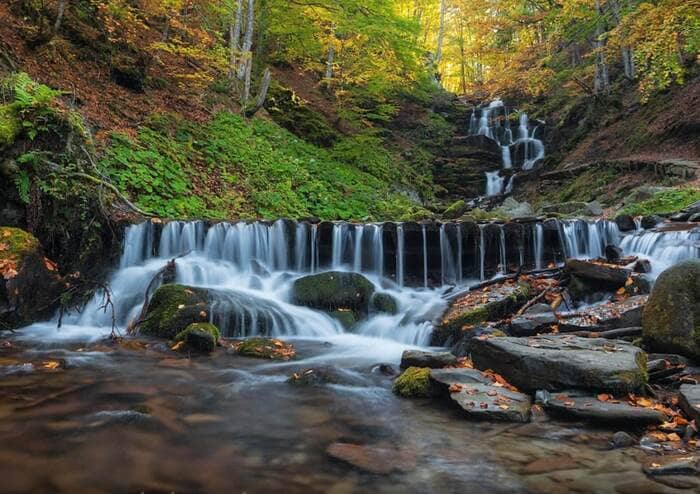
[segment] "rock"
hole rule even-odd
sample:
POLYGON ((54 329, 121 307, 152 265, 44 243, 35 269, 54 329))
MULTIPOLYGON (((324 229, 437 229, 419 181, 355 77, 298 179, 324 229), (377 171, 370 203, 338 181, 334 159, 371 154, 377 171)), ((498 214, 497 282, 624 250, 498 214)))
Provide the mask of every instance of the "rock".
POLYGON ((402 353, 400 368, 404 369, 411 367, 443 368, 449 365, 453 365, 457 363, 457 357, 449 352, 433 352, 417 350, 406 350, 402 353))
POLYGON ((497 337, 506 336, 506 334, 502 331, 493 327, 476 327, 466 332, 462 332, 461 336, 457 341, 450 349, 451 353, 458 357, 465 357, 470 356, 473 339, 482 336, 497 337))
POLYGON ((586 214, 590 216, 601 216, 603 213, 603 209, 601 203, 597 201, 593 201, 591 202, 586 204, 585 211, 586 214))
POLYGON ((330 311, 329 310, 328 314, 335 319, 340 322, 343 327, 347 330, 351 330, 358 322, 356 314, 352 310, 346 309, 330 311))
POLYGON ((587 331, 603 331, 620 328, 637 327, 641 326, 643 309, 648 299, 648 295, 638 295, 629 297, 619 302, 613 300, 596 305, 591 306, 579 311, 573 316, 564 316, 559 321, 559 328, 561 332, 587 331))
POLYGON ((234 346, 234 350, 239 354, 247 357, 260 358, 279 360, 287 360, 295 356, 295 352, 293 346, 285 343, 278 339, 259 337, 254 337, 241 341, 234 346))
POLYGON ((611 447, 615 449, 619 448, 623 448, 635 446, 637 442, 629 433, 622 431, 617 431, 613 436, 610 443, 611 447))
POLYGON ((541 314, 546 314, 553 313, 552 307, 550 305, 543 303, 537 303, 528 308, 524 313, 524 315, 541 314))
POLYGON ((642 325, 644 342, 652 351, 661 352, 676 353, 687 356, 696 360, 700 360, 700 260, 694 259, 682 262, 664 271, 657 279, 643 313, 642 325))
POLYGON ((398 313, 398 303, 396 299, 393 295, 387 293, 379 292, 381 293, 376 293, 371 297, 370 302, 371 307, 374 311, 394 315, 398 313))
POLYGON ((677 457, 656 458, 648 464, 644 466, 644 471, 647 475, 654 476, 677 475, 696 475, 700 474, 700 456, 688 455, 689 456, 677 457))
POLYGON ((587 203, 583 202, 564 202, 566 203, 561 203, 545 205, 541 207, 541 212, 545 214, 551 213, 568 214, 573 214, 578 212, 582 212, 587 209, 587 203))
POLYGON ((696 201, 696 202, 690 205, 683 209, 683 213, 684 212, 691 214, 696 214, 700 213, 700 201, 696 201))
POLYGON ((435 393, 430 381, 430 368, 409 367, 394 381, 393 388, 393 392, 400 396, 408 398, 424 398, 433 396, 435 393))
POLYGON ((445 209, 442 216, 446 219, 454 219, 458 218, 465 212, 466 208, 466 204, 464 200, 458 200, 445 209))
POLYGON ((519 389, 533 391, 540 389, 550 390, 584 389, 621 393, 639 391, 647 381, 646 370, 646 354, 640 349, 630 343, 599 338, 582 338, 569 335, 545 335, 528 338, 504 337, 473 340, 472 357, 475 367, 479 369, 491 369, 500 374, 519 389))
POLYGON ((385 445, 362 445, 338 442, 328 446, 326 453, 333 458, 340 460, 364 471, 375 474, 386 475, 395 472, 408 472, 414 470, 416 466, 416 460, 415 453, 408 450, 399 449, 385 445))
POLYGON ((528 395, 510 390, 503 387, 496 387, 492 383, 486 384, 474 383, 472 384, 456 384, 451 388, 450 396, 451 400, 458 404, 466 413, 467 417, 480 420, 488 420, 518 422, 530 422, 531 399, 528 395))
POLYGON ((140 326, 140 332, 145 335, 163 338, 172 339, 186 328, 193 323, 207 322, 209 314, 208 294, 205 290, 177 284, 168 284, 162 286, 155 292, 148 305, 144 319, 140 326))
POLYGON ((692 214, 684 212, 680 212, 674 214, 669 217, 670 220, 676 222, 684 222, 688 221, 691 215, 692 214))
POLYGON ((320 367, 305 369, 295 373, 287 379, 287 383, 295 385, 308 386, 315 386, 331 384, 348 385, 350 386, 363 384, 362 380, 355 375, 333 366, 320 366, 320 367))
POLYGON ((680 386, 679 395, 679 404, 689 417, 699 423, 700 423, 700 384, 684 384, 680 386))
POLYGON ((631 215, 618 215, 614 220, 617 225, 619 230, 624 232, 627 231, 631 231, 636 230, 636 225, 634 219, 631 215))
POLYGON ((566 269, 571 273, 579 277, 607 285, 612 288, 616 288, 624 285, 627 279, 631 275, 631 270, 616 265, 599 262, 587 261, 576 259, 568 259, 566 262, 566 269))
POLYGON ((623 252, 621 248, 617 246, 612 244, 608 244, 605 248, 605 256, 608 261, 617 261, 623 256, 623 252))
POLYGON ((689 217, 688 221, 693 222, 700 222, 700 213, 694 213, 689 217))
POLYGON ((192 323, 174 337, 175 342, 184 342, 185 346, 189 349, 206 353, 211 353, 217 347, 220 336, 220 333, 217 327, 210 323, 192 323))
POLYGON ((463 328, 480 324, 486 321, 502 318, 514 311, 527 302, 531 295, 532 291, 531 287, 525 283, 504 282, 490 286, 486 294, 480 291, 470 292, 451 301, 450 305, 443 316, 439 325, 435 328, 431 337, 431 345, 436 346, 442 346, 446 344, 453 344, 460 340, 463 335, 463 328))
POLYGON ((641 259, 637 261, 636 261, 633 267, 633 271, 637 273, 650 273, 652 270, 651 262, 647 259, 641 259))
POLYGON ((549 313, 527 313, 515 318, 511 320, 508 331, 509 334, 513 336, 531 336, 541 332, 546 332, 550 329, 552 325, 557 324, 558 320, 554 313, 550 309, 549 313))
POLYGON ((596 396, 573 392, 566 392, 551 394, 546 392, 537 394, 542 398, 542 404, 549 413, 575 419, 581 419, 596 422, 625 424, 631 427, 650 424, 659 424, 665 421, 665 416, 662 412, 648 408, 637 406, 633 406, 624 401, 616 400, 600 401, 596 396))
POLYGON ((57 308, 60 295, 64 287, 60 279, 56 265, 45 258, 39 241, 31 234, 18 228, 0 227, 0 329, 12 329, 51 317, 57 308))
POLYGON ((512 218, 528 218, 533 216, 534 212, 531 206, 528 202, 519 202, 512 197, 507 197, 498 209, 506 216, 512 218))
POLYGON ((482 384, 488 385, 493 383, 479 371, 475 369, 463 368, 449 368, 447 369, 432 369, 429 375, 435 389, 447 393, 451 385, 482 384))
POLYGON ((331 271, 302 277, 296 280, 292 286, 291 295, 292 300, 295 304, 331 312, 337 310, 352 311, 357 318, 367 315, 374 290, 374 285, 365 277, 357 273, 331 271))
POLYGON ((656 227, 656 226, 664 221, 662 217, 655 215, 648 215, 641 218, 641 224, 642 228, 647 229, 651 229, 656 227))

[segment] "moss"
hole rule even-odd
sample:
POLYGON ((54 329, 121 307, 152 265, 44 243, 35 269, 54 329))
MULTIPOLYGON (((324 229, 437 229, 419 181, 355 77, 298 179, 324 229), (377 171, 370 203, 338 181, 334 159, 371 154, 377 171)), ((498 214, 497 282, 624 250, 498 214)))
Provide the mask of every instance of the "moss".
POLYGON ((21 130, 21 123, 16 117, 15 113, 11 105, 7 104, 2 104, 0 107, 0 148, 12 144, 21 130))
POLYGON ((296 354, 291 344, 286 344, 280 340, 271 338, 253 337, 240 342, 235 347, 236 351, 241 355, 256 358, 287 360, 293 357, 296 354))
POLYGON ((396 299, 391 295, 387 293, 375 293, 372 297, 370 303, 373 310, 380 312, 389 314, 394 315, 398 313, 398 305, 396 299))
POLYGON ((331 312, 337 310, 352 310, 357 318, 368 313, 369 303, 374 291, 374 287, 368 279, 358 273, 332 272, 327 272, 314 275, 306 276, 296 280, 292 288, 292 299, 295 304, 331 312))
POLYGON ((433 396, 433 390, 430 381, 430 368, 409 367, 394 381, 393 388, 393 392, 400 396, 408 398, 426 398, 433 396))
POLYGON ((40 245, 37 239, 31 234, 19 228, 7 227, 0 227, 0 260, 11 261, 19 265, 26 254, 35 253, 39 250, 40 245))
POLYGON ((159 288, 153 296, 148 306, 145 319, 141 324, 140 330, 143 334, 163 338, 172 339, 192 323, 206 322, 208 317, 207 293, 203 290, 176 284, 167 284, 159 288))
POLYGON ((691 187, 656 192, 650 199, 626 206, 621 212, 622 214, 637 215, 668 214, 681 210, 690 205, 700 200, 700 188, 691 187))
POLYGON ((347 330, 351 329, 357 322, 357 319, 354 312, 349 309, 339 309, 334 311, 329 312, 329 315, 340 322, 343 327, 347 330))
POLYGON ((459 217, 464 211, 466 204, 464 200, 458 200, 445 209, 443 213, 443 217, 447 219, 454 219, 459 217))
POLYGON ((218 343, 220 336, 219 329, 214 325, 210 323, 192 323, 174 337, 174 341, 179 342, 184 342, 188 348, 195 350, 209 353, 213 351, 218 343))

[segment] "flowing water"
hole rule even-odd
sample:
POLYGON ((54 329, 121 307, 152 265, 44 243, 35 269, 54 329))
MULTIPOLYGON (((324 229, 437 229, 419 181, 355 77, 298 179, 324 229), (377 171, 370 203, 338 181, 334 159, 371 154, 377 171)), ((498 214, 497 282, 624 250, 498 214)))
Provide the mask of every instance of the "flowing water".
POLYGON ((139 312, 149 280, 172 258, 176 258, 178 283, 209 288, 214 300, 210 316, 227 336, 241 337, 259 334, 277 335, 294 344, 299 356, 290 362, 269 362, 243 358, 221 350, 212 357, 182 358, 158 341, 106 343, 101 339, 110 332, 111 313, 102 311, 99 295, 80 312, 66 315, 59 330, 55 320, 22 329, 13 340, 14 348, 2 354, 0 397, 0 464, 3 470, 3 490, 10 492, 368 492, 541 492, 548 491, 617 492, 626 485, 664 491, 641 473, 642 451, 602 451, 612 431, 599 431, 576 424, 538 421, 518 426, 467 422, 453 408, 433 401, 398 400, 391 392, 391 375, 404 349, 425 347, 452 285, 462 286, 518 269, 538 269, 572 256, 599 256, 607 243, 619 244, 627 251, 674 262, 687 257, 697 257, 700 231, 692 227, 621 234, 613 221, 571 221, 503 225, 463 223, 430 224, 262 223, 147 222, 127 229, 120 262, 110 281, 118 325, 122 330, 139 312), (290 304, 290 287, 297 277, 330 269, 363 272, 379 291, 395 296, 399 309, 397 315, 373 314, 350 333, 324 313, 290 304), (396 468, 384 476, 353 468, 328 456, 325 449, 335 442, 368 446, 364 461, 372 466, 372 448, 379 449, 382 461, 396 468), (332 368, 343 376, 342 384, 313 387, 294 386, 283 382, 293 373, 311 367, 332 368), (566 471, 557 467, 568 460, 566 471))

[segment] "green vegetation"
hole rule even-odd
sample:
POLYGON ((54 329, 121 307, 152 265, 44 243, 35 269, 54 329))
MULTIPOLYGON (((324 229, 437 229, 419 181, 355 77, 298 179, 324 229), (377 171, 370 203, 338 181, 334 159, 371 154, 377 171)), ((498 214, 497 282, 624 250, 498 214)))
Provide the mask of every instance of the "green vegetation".
POLYGON ((241 341, 235 345, 236 351, 241 355, 254 358, 260 358, 278 360, 289 360, 295 356, 295 351, 292 345, 285 343, 278 339, 259 337, 254 337, 241 341))
POLYGON ((688 188, 681 188, 665 191, 658 192, 651 198, 641 202, 627 206, 620 213, 636 216, 640 215, 665 214, 676 212, 700 200, 700 189, 692 187, 688 188))
POLYGON ((433 391, 430 379, 430 368, 409 367, 394 381, 393 390, 397 395, 407 398, 427 398, 433 396, 433 391))
POLYGON ((217 327, 210 323, 191 323, 184 330, 180 332, 175 336, 174 341, 179 342, 183 342, 188 349, 209 353, 213 351, 217 345, 220 337, 220 333, 217 327))
POLYGON ((140 326, 140 332, 146 335, 163 338, 174 339, 192 324, 206 322, 208 313, 207 293, 203 290, 176 284, 167 284, 160 287, 153 296, 148 306, 146 315, 140 326))

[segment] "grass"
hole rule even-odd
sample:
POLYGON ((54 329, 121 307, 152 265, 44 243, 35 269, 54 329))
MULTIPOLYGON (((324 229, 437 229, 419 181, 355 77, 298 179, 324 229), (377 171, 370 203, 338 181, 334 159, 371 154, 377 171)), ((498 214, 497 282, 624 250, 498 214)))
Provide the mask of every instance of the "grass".
POLYGON ((641 202, 630 205, 624 208, 621 213, 635 216, 657 214, 667 214, 679 211, 692 204, 700 200, 700 189, 695 187, 688 187, 659 192, 649 199, 641 202))

